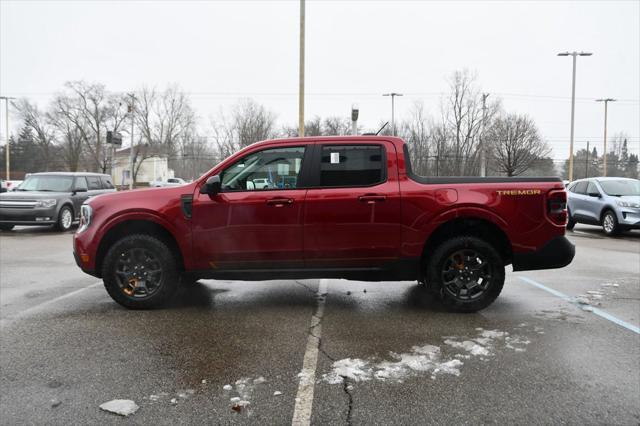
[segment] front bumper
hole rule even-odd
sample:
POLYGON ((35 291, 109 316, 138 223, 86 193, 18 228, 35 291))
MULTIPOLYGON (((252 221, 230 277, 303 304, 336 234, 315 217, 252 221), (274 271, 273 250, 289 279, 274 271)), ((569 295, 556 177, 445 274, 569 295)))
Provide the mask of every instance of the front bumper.
POLYGON ((533 252, 523 253, 513 253, 513 271, 549 269, 561 268, 571 263, 575 255, 575 246, 564 236, 558 236, 550 241, 539 250, 533 252))
POLYGON ((640 209, 621 207, 618 212, 618 219, 619 225, 623 226, 630 229, 640 229, 640 209))
POLYGON ((0 224, 26 225, 46 225, 55 224, 57 220, 57 213, 56 206, 49 208, 34 208, 24 209, 4 208, 0 208, 0 224))

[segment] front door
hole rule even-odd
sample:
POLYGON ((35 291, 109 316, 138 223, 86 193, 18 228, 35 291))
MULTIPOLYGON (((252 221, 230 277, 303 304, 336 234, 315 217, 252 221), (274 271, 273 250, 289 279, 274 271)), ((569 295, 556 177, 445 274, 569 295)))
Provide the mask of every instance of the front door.
POLYGON ((391 143, 353 144, 335 142, 319 145, 319 160, 314 161, 313 176, 319 178, 308 191, 305 203, 304 234, 306 267, 312 269, 374 267, 397 259, 400 251, 400 231, 401 208, 395 149, 391 143))
POLYGON ((247 154, 220 173, 222 191, 214 196, 196 193, 194 197, 192 211, 194 255, 200 269, 230 270, 245 269, 297 268, 303 266, 302 224, 306 189, 302 188, 301 172, 306 162, 304 146, 269 148, 247 154))

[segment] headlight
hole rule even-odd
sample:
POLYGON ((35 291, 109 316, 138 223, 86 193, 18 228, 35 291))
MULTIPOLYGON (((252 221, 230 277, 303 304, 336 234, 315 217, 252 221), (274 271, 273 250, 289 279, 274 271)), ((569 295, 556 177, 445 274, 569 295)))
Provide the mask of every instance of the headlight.
POLYGON ((640 208, 640 203, 637 203, 628 201, 616 200, 617 205, 621 207, 640 208))
POLYGON ((54 206, 58 203, 56 199, 40 199, 42 200, 37 200, 35 207, 45 208, 49 208, 54 206))
POLYGON ((80 217, 80 221, 77 233, 81 233, 87 229, 91 222, 92 214, 92 209, 89 205, 83 204, 81 207, 80 217))

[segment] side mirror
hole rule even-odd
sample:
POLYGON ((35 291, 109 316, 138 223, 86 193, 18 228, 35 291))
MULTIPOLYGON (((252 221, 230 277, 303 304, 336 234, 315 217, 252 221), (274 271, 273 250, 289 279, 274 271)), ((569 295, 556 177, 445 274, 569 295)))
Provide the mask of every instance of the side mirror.
POLYGON ((209 194, 207 195, 213 196, 219 193, 221 189, 221 181, 219 175, 215 175, 208 178, 205 183, 200 189, 200 193, 205 194, 209 194))
POLYGON ((87 192, 87 188, 77 188, 72 192, 78 193, 83 192, 87 192))
POLYGON ((599 197, 601 196, 599 192, 594 192, 596 193, 589 193, 587 194, 591 197, 601 198, 599 197))

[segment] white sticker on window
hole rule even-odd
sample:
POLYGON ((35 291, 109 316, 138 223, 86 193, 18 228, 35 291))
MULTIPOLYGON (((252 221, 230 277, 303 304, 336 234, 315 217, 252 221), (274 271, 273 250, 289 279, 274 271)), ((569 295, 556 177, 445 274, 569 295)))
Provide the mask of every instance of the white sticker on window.
POLYGON ((340 160, 340 156, 338 152, 332 152, 330 156, 330 160, 331 164, 339 164, 340 160))

